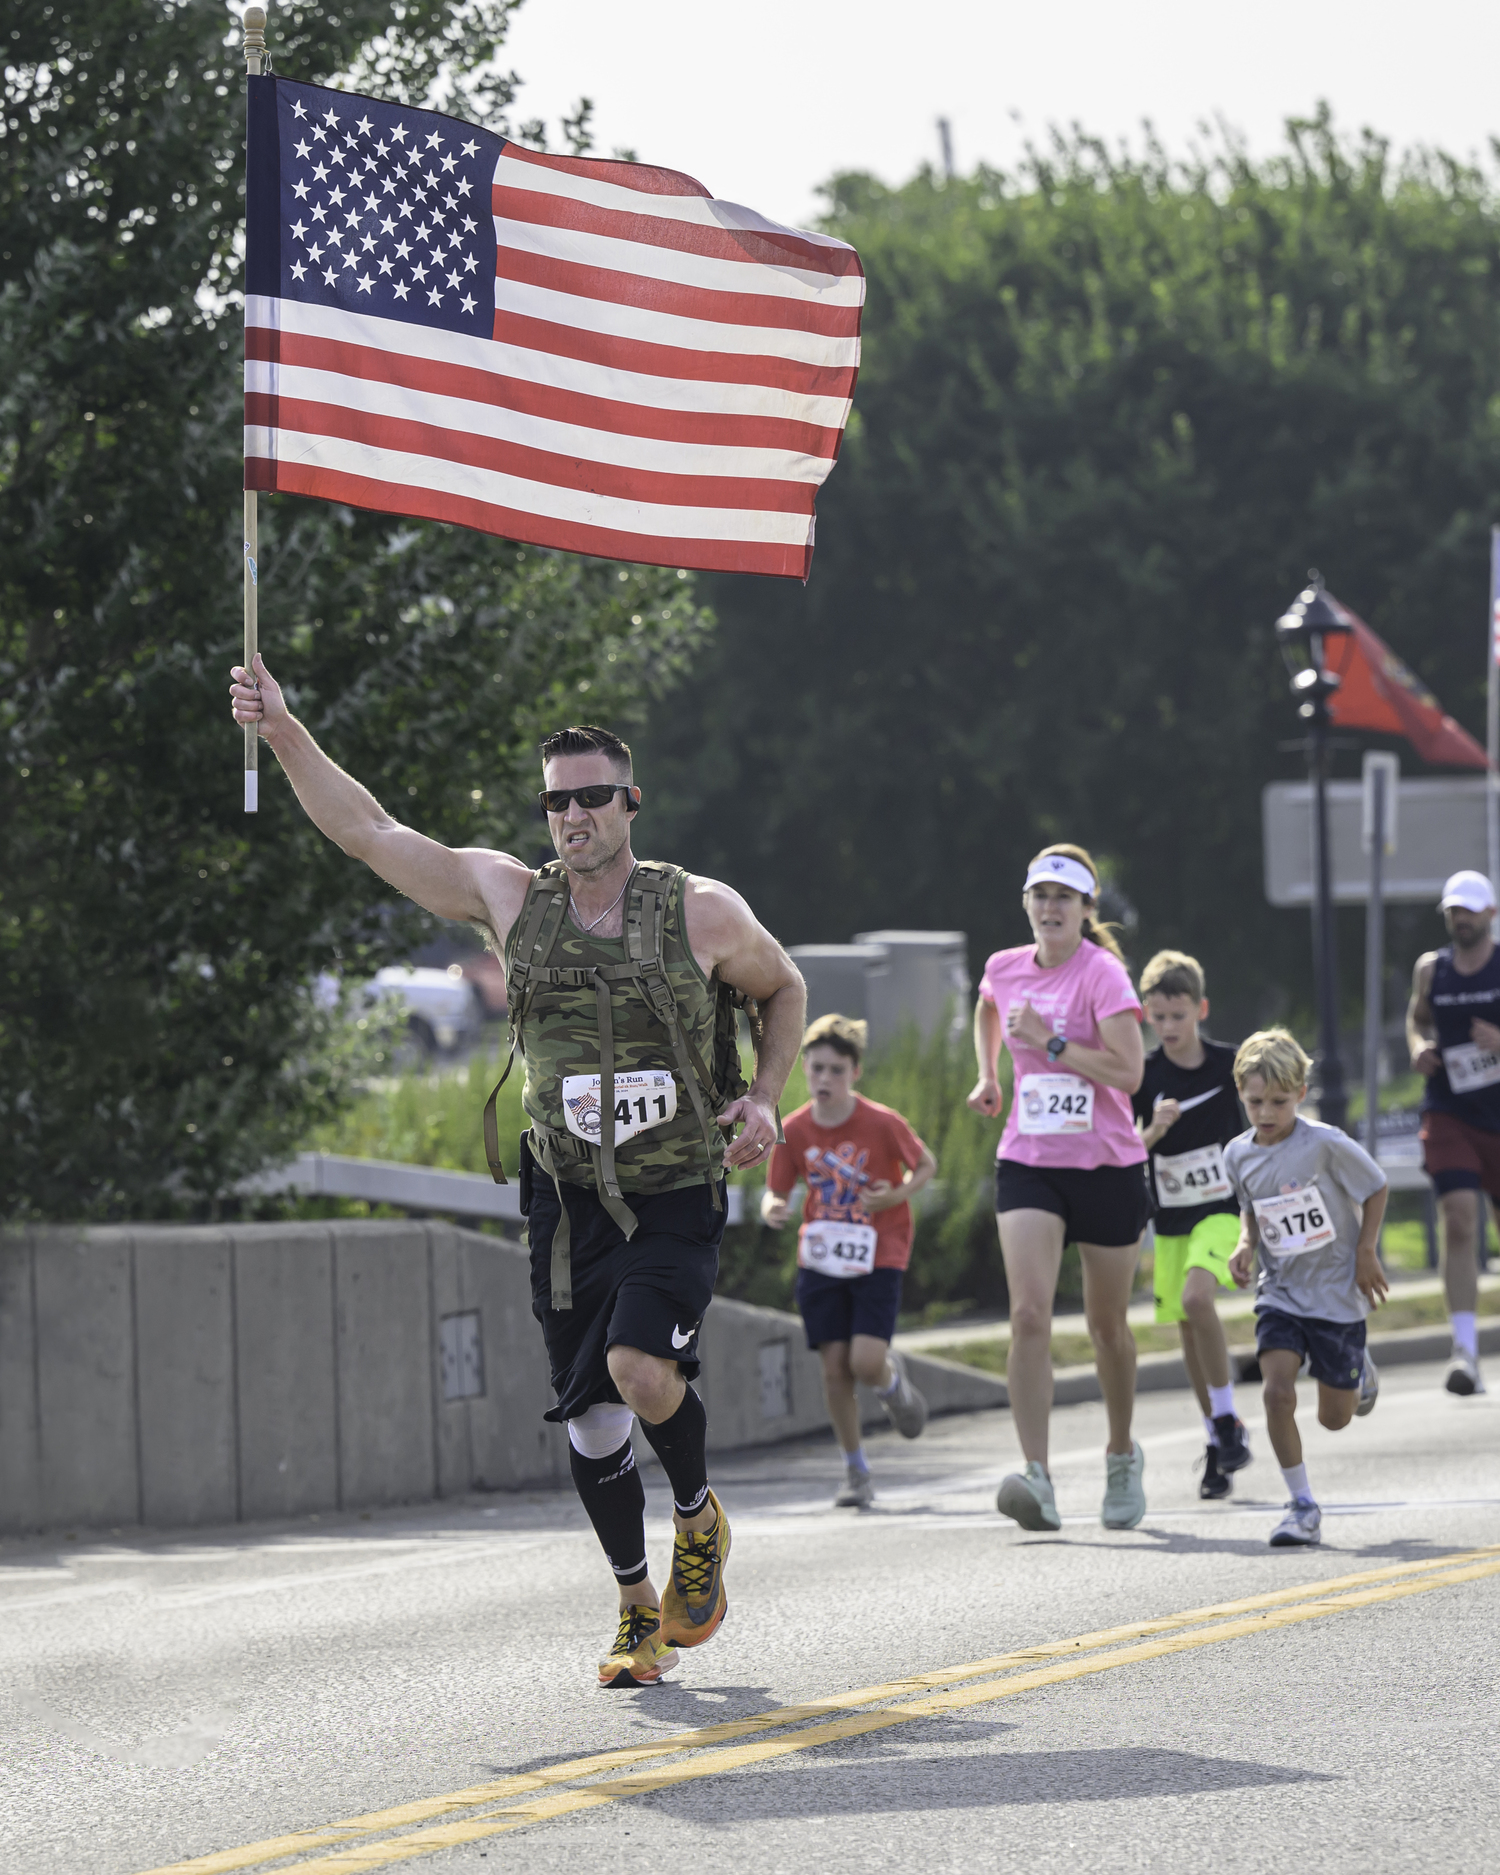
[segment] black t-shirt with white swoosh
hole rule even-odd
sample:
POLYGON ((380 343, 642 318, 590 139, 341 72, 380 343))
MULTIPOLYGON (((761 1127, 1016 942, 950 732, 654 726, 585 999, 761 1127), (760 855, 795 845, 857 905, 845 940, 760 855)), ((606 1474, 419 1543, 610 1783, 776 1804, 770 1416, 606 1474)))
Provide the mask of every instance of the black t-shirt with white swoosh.
POLYGON ((1142 1124, 1149 1127, 1157 1098, 1177 1099, 1183 1110, 1177 1123, 1150 1149, 1152 1193, 1159 1235, 1186 1236, 1205 1218, 1220 1213, 1238 1215, 1239 1205, 1233 1196, 1196 1206, 1161 1206, 1158 1161, 1213 1146, 1223 1146, 1248 1127, 1232 1077, 1235 1047, 1200 1037, 1206 1059, 1195 1069, 1180 1068, 1159 1047, 1146 1057, 1142 1084, 1132 1098, 1133 1111, 1142 1124))

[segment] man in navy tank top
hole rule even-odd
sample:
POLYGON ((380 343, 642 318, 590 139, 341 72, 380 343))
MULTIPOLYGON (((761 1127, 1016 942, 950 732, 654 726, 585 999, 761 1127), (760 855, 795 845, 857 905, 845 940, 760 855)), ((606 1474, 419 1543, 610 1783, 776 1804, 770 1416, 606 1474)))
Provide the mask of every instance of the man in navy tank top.
POLYGON ((1414 1069, 1426 1078, 1421 1124, 1424 1164, 1438 1195, 1443 1276, 1453 1335, 1453 1352, 1444 1381, 1448 1392, 1465 1396, 1486 1391, 1478 1364, 1477 1319, 1480 1208, 1472 1194, 1482 1190, 1500 1215, 1500 960, 1492 934, 1496 900, 1490 881, 1478 871, 1464 870, 1449 877, 1439 902, 1452 943, 1417 959, 1406 1030, 1414 1069))

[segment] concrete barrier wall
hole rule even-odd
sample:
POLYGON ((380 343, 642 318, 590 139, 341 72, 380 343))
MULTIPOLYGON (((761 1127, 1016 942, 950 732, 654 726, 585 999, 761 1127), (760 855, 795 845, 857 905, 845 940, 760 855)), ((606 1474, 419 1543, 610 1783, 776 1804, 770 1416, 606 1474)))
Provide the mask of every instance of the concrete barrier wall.
MULTIPOLYGON (((528 1253, 520 1244, 434 1222, 352 1221, 201 1228, 154 1226, 0 1233, 0 1534, 76 1525, 184 1525, 249 1520, 555 1482, 567 1477, 566 1430, 542 1420, 552 1401, 542 1340, 532 1315, 528 1253)), ((793 1438, 826 1425, 819 1368, 795 1316, 720 1299, 706 1316, 701 1339, 711 1449, 723 1450, 793 1438)), ((948 1363, 908 1356, 913 1374, 937 1412, 1003 1404, 1001 1382, 948 1363)))

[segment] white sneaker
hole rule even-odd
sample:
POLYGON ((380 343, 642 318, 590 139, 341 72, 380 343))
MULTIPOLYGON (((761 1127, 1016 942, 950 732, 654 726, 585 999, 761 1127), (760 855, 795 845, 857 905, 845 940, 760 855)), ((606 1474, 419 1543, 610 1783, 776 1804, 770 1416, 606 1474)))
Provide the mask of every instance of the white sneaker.
POLYGON ((1106 1453, 1106 1487, 1101 1510, 1101 1521, 1105 1527, 1113 1529, 1131 1529, 1140 1523, 1146 1510, 1143 1476, 1145 1460, 1142 1448, 1134 1441, 1129 1454, 1106 1453))
POLYGON ((847 1463, 845 1483, 834 1499, 835 1508, 867 1508, 872 1504, 875 1495, 870 1471, 847 1463))
POLYGON ((1034 1460, 1026 1464, 1023 1473, 1007 1475, 1002 1481, 997 1494, 997 1509, 1026 1529, 1036 1531, 1058 1531, 1061 1525, 1052 1483, 1043 1467, 1034 1460))
POLYGON ((1367 1348, 1363 1351, 1363 1364, 1359 1392, 1359 1399, 1354 1416, 1365 1417, 1372 1411, 1378 1397, 1380 1381, 1378 1371, 1367 1348))
POLYGON ((1452 1394, 1465 1397, 1487 1392, 1476 1357, 1468 1355, 1455 1341, 1444 1379, 1444 1388, 1452 1394))
POLYGON ((1287 1504, 1283 1518, 1269 1537, 1269 1546, 1276 1547, 1313 1546, 1320 1544, 1321 1511, 1313 1500, 1299 1498, 1287 1504))

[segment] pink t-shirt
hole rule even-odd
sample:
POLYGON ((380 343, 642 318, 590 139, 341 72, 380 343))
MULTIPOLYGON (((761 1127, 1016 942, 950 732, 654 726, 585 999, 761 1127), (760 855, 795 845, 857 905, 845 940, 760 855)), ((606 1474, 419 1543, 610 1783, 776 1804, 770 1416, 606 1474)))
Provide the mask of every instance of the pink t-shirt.
POLYGON ((1086 1048, 1101 1047, 1100 1021, 1129 1010, 1139 1018, 1143 1010, 1124 965, 1105 949, 1085 939, 1067 963, 1046 969, 1037 964, 1034 943, 998 952, 987 960, 978 994, 996 1006, 1001 1016, 1003 1038, 1013 1057, 1016 1089, 996 1156, 1029 1165, 1083 1169, 1140 1164, 1148 1157, 1134 1126, 1129 1094, 1070 1073, 1065 1063, 1051 1064, 1043 1051, 1019 1045, 1003 1031, 1007 1011, 1028 1001, 1054 1032, 1086 1048), (1086 1130, 1022 1131, 1020 1123, 1023 1105, 1029 1107, 1035 1125, 1075 1126, 1074 1112, 1092 1089, 1092 1113, 1086 1130), (1026 1078, 1034 1075, 1054 1078, 1025 1087, 1026 1078))

